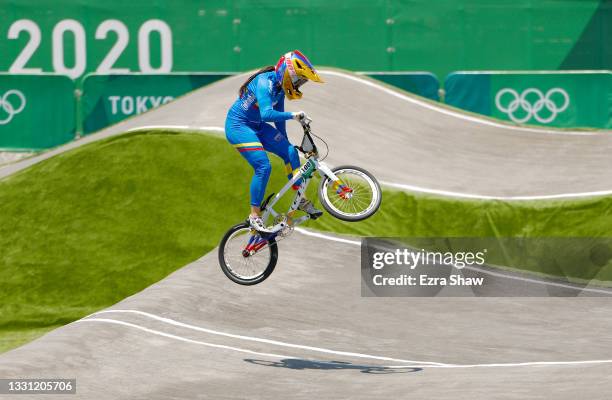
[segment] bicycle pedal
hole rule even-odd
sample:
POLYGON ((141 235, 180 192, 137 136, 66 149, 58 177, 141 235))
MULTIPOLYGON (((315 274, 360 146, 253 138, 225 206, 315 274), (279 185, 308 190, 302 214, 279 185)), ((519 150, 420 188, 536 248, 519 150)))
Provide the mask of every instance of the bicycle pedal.
POLYGON ((322 216, 323 214, 323 212, 316 214, 308 214, 311 220, 315 220, 322 216))

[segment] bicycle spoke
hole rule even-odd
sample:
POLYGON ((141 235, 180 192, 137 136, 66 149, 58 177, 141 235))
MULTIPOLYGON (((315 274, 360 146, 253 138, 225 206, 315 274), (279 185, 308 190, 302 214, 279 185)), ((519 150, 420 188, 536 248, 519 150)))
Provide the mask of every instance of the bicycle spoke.
POLYGON ((341 213, 349 215, 359 215, 368 211, 376 202, 376 196, 374 191, 373 182, 369 181, 364 175, 352 170, 346 170, 336 174, 345 187, 349 188, 351 192, 338 194, 333 185, 328 184, 326 191, 326 196, 331 206, 341 213))
POLYGON ((270 249, 268 244, 257 250, 254 254, 244 257, 242 253, 250 242, 252 234, 250 228, 245 228, 244 230, 236 232, 227 242, 225 248, 225 260, 232 273, 243 279, 253 279, 265 272, 270 260, 270 249))

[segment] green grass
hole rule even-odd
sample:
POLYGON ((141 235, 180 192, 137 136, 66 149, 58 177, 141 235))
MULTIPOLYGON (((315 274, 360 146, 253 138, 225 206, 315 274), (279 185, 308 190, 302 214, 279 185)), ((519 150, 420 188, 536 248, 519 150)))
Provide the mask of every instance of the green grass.
MULTIPOLYGON (((52 158, 0 182, 0 332, 13 332, 30 328, 41 329, 66 323, 113 304, 159 280, 214 248, 228 227, 243 220, 248 213, 247 189, 252 170, 223 139, 206 135, 154 133, 126 135, 95 143, 52 158)), ((285 181, 282 163, 275 161, 272 185, 278 186, 285 181)))
POLYGON ((318 229, 360 236, 399 237, 413 245, 424 242, 415 238, 456 238, 430 244, 432 249, 447 251, 451 248, 466 250, 488 248, 487 262, 496 265, 503 265, 513 269, 529 270, 539 275, 555 276, 577 282, 596 280, 607 286, 612 280, 612 197, 603 197, 579 200, 547 201, 522 201, 516 202, 463 200, 426 196, 391 190, 384 190, 383 203, 379 212, 369 219, 359 223, 349 223, 330 218, 323 218, 310 225, 318 229), (468 240, 464 238, 480 238, 475 240, 468 240), (517 240, 513 238, 523 238, 529 240, 517 240))
MULTIPOLYGON (((126 134, 94 143, 54 157, 0 181, 0 351, 19 345, 51 329, 113 304, 139 291, 213 249, 228 227, 244 219, 248 212, 248 186, 253 170, 223 138, 211 135, 162 132, 126 134)), ((612 237, 612 198, 572 201, 515 203, 464 201, 418 196, 396 191, 385 191, 382 209, 371 219, 358 223, 345 223, 326 216, 308 226, 319 229, 368 236, 563 236, 612 237)), ((284 166, 272 155, 274 169, 269 189, 278 189, 285 183, 284 166)), ((612 276, 609 267, 602 276, 612 276)))
POLYGON ((18 347, 35 339, 53 330, 62 326, 61 324, 59 325, 52 325, 39 328, 35 327, 28 327, 20 329, 12 329, 8 328, 0 331, 0 354, 2 353, 18 347))
POLYGON ((380 211, 372 217, 359 223, 349 223, 330 218, 319 219, 314 226, 320 229, 361 236, 426 237, 453 236, 457 237, 468 236, 484 237, 497 236, 541 237, 551 236, 558 237, 612 237, 612 197, 603 197, 578 200, 532 201, 519 201, 511 202, 487 200, 477 201, 418 195, 406 192, 384 189, 383 204, 380 211))

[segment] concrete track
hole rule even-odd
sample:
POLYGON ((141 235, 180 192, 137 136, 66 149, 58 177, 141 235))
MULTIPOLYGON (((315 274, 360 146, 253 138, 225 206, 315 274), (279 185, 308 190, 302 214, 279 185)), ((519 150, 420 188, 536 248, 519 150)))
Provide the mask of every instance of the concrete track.
MULTIPOLYGON (((65 398, 102 399, 169 399, 180 398, 231 399, 307 398, 568 399, 607 399, 612 389, 611 298, 361 298, 359 247, 297 233, 281 243, 278 270, 265 282, 252 288, 234 285, 221 272, 214 252, 104 312, 60 328, 29 344, 0 356, 0 378, 77 378, 77 395, 65 398)), ((331 163, 349 162, 367 167, 382 179, 435 189, 494 196, 543 195, 609 190, 612 138, 604 134, 555 133, 506 127, 433 110, 429 104, 398 98, 378 88, 340 75, 323 74, 328 84, 306 86, 306 100, 294 104, 315 116, 315 128, 331 143, 331 163)), ((207 87, 153 112, 137 117, 53 152, 0 169, 0 176, 6 176, 54 153, 132 128, 149 125, 220 126, 242 78, 236 77, 207 87)))
POLYGON ((45 337, 0 357, 0 377, 76 377, 78 398, 93 399, 145 398, 150 399, 190 398, 222 399, 263 398, 416 398, 467 399, 606 398, 612 388, 612 363, 567 364, 562 362, 612 359, 612 320, 609 315, 611 302, 603 299, 459 299, 361 298, 359 292, 359 247, 296 234, 280 244, 280 263, 268 281, 254 287, 242 287, 229 282, 220 270, 214 252, 108 310, 136 310, 152 314, 105 312, 56 330, 45 337), (488 366, 479 364, 519 363, 551 361, 550 365, 516 365, 488 366), (162 322, 153 315, 171 319, 162 322), (190 324, 178 327, 174 321, 190 324), (240 338, 226 334, 249 336, 240 338))
MULTIPOLYGON (((315 120, 312 128, 329 142, 331 150, 329 161, 333 164, 354 163, 372 171, 380 180, 419 187, 434 191, 493 197, 541 197, 600 192, 612 193, 612 132, 566 132, 514 127, 469 116, 400 93, 360 77, 335 71, 322 72, 326 84, 308 84, 304 89, 305 95, 303 101, 287 102, 287 108, 292 110, 305 109, 315 120)), ((223 127, 226 113, 244 76, 236 76, 214 83, 159 109, 123 122, 52 152, 0 169, 0 178, 44 158, 90 141, 143 126, 177 126, 198 129, 202 127, 223 127)), ((296 142, 300 137, 299 124, 288 122, 291 135, 296 142)))

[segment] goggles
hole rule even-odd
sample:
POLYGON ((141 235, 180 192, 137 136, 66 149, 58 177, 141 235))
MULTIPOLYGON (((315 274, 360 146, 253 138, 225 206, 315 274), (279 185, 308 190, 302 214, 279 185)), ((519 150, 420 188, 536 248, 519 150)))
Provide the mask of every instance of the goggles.
POLYGON ((305 78, 300 78, 294 83, 294 87, 296 90, 298 89, 305 83, 309 80, 305 78))

